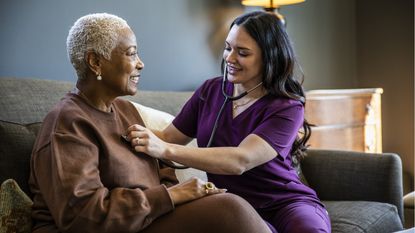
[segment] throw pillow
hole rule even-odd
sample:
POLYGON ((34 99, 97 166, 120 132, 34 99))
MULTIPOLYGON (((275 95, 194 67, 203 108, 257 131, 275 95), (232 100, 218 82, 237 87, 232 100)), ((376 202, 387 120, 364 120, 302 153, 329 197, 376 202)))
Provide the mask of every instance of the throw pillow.
POLYGON ((40 129, 41 123, 21 124, 4 121, 0 121, 0 183, 11 178, 15 180, 26 194, 30 195, 29 188, 27 182, 29 177, 30 167, 30 158, 32 149, 38 130, 40 129))
POLYGON ((168 113, 155 109, 130 101, 136 108, 145 124, 148 128, 160 131, 167 127, 172 121, 174 118, 174 116, 168 113))
POLYGON ((21 190, 16 182, 12 179, 8 179, 1 184, 0 191, 0 233, 16 233, 31 232, 31 227, 32 223, 31 216, 31 207, 33 203, 27 195, 21 190))

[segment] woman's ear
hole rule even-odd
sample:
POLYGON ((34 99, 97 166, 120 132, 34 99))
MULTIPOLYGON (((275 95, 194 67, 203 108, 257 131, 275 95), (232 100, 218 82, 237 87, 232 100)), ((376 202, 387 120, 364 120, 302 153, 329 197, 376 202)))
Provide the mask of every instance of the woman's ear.
POLYGON ((91 70, 91 71, 97 75, 100 75, 101 73, 101 69, 100 56, 94 52, 93 51, 89 51, 87 52, 86 53, 86 57, 85 55, 86 62, 88 66, 91 70))

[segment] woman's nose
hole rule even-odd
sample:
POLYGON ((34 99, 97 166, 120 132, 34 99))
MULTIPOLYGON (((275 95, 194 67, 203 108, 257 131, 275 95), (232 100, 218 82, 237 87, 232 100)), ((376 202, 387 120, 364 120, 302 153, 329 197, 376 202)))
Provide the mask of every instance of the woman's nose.
POLYGON ((137 57, 137 61, 136 68, 140 70, 144 68, 144 64, 139 57, 137 57))
POLYGON ((226 55, 225 53, 224 60, 229 63, 234 63, 236 59, 235 58, 234 52, 233 51, 229 51, 226 55))

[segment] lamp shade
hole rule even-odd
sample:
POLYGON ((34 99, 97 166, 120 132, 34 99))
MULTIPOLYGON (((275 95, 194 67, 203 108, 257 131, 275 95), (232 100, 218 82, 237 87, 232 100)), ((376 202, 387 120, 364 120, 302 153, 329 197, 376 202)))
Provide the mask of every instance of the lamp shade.
POLYGON ((294 4, 303 2, 306 0, 242 0, 242 5, 251 6, 260 6, 266 8, 278 8, 279 6, 286 5, 294 4))

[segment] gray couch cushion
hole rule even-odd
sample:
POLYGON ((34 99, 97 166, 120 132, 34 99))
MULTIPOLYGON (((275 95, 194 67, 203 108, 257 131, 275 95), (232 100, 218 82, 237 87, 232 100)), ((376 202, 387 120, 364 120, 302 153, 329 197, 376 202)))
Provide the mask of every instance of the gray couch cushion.
POLYGON ((73 89, 74 84, 69 82, 64 82, 44 80, 26 79, 2 78, 0 85, 0 120, 2 120, 26 124, 34 122, 41 122, 46 115, 59 100, 69 91, 73 89))
POLYGON ((38 130, 40 129, 41 123, 35 123, 23 125, 11 122, 1 121, 0 122, 0 183, 8 179, 14 179, 25 193, 30 196, 30 190, 29 192, 28 182, 30 166, 30 158, 32 149, 38 130))
POLYGON ((402 230, 402 224, 398 214, 396 206, 386 203, 362 201, 323 201, 330 215, 332 227, 332 232, 357 233, 393 232, 395 231, 402 230))

